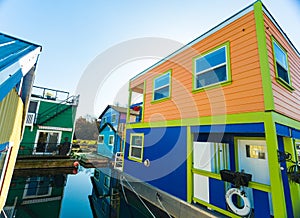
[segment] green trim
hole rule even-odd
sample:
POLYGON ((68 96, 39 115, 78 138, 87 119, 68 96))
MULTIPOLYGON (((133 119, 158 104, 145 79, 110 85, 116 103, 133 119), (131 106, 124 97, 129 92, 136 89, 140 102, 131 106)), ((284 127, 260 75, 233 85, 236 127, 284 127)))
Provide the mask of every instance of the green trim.
POLYGON ((182 126, 203 125, 229 124, 234 124, 253 123, 257 123, 264 122, 264 113, 266 112, 249 112, 251 113, 232 114, 213 116, 201 117, 195 118, 191 118, 175 120, 170 120, 153 122, 145 123, 128 123, 126 126, 127 129, 140 128, 150 128, 161 127, 182 126))
POLYGON ((269 60, 267 46, 265 28, 264 23, 263 8, 262 3, 261 1, 257 1, 254 5, 254 14, 255 18, 256 28, 258 47, 259 58, 260 64, 260 68, 262 79, 262 84, 264 96, 264 100, 265 110, 274 110, 275 106, 274 105, 274 100, 272 87, 272 83, 269 65, 269 60))
POLYGON ((146 89, 146 80, 144 80, 144 84, 143 95, 143 101, 142 110, 142 114, 141 121, 139 122, 144 122, 145 107, 145 103, 146 89))
POLYGON ((275 121, 274 123, 273 113, 266 113, 265 116, 265 131, 267 147, 268 157, 269 169, 270 179, 272 198, 274 217, 287 217, 286 206, 283 185, 280 168, 278 161, 278 153, 277 155, 278 146, 276 130, 275 121))
POLYGON ((192 73, 193 71, 192 78, 192 82, 193 84, 192 89, 192 93, 196 93, 201 92, 212 89, 222 86, 231 84, 232 80, 231 72, 230 55, 230 44, 228 40, 227 42, 226 42, 211 49, 197 56, 192 59, 193 62, 192 67, 192 73), (199 58, 209 54, 221 48, 224 47, 226 48, 226 66, 227 80, 205 86, 204 87, 196 88, 195 81, 196 75, 195 77, 196 71, 195 64, 197 59, 199 59, 199 58))
MULTIPOLYGON (((220 180, 221 180, 221 175, 216 173, 211 172, 203 170, 192 168, 192 172, 195 174, 201 175, 204 176, 215 179, 220 180)), ((266 192, 271 192, 271 187, 268 185, 255 182, 249 182, 248 188, 249 186, 250 188, 266 192)))
POLYGON ((229 217, 234 218, 239 218, 241 217, 228 211, 220 208, 204 201, 194 197, 193 200, 194 201, 205 206, 210 208, 223 214, 229 217))
POLYGON ((152 99, 151 104, 156 103, 157 103, 167 100, 171 99, 171 95, 172 83, 172 69, 168 69, 170 70, 164 72, 164 73, 158 75, 153 78, 152 87, 152 99), (169 81, 169 95, 166 97, 155 100, 154 97, 155 93, 154 89, 155 85, 155 80, 167 74, 170 74, 169 81))
POLYGON ((276 112, 268 112, 272 114, 274 121, 275 122, 279 124, 280 124, 294 128, 300 130, 300 122, 291 118, 285 116, 276 112))
POLYGON ((144 144, 144 133, 131 133, 130 136, 130 144, 128 158, 130 160, 137 161, 135 162, 140 162, 140 164, 143 160, 143 156, 144 144), (142 138, 141 154, 141 157, 139 158, 131 156, 132 140, 133 136, 141 136, 142 138))
POLYGON ((192 202, 193 190, 193 177, 192 173, 193 157, 193 135, 192 135, 190 126, 187 126, 187 202, 191 203, 192 202))
MULTIPOLYGON (((293 213, 294 215, 299 214, 300 214, 300 209, 299 205, 300 199, 300 185, 297 184, 289 180, 290 189, 290 193, 292 202, 293 213)), ((292 161, 297 161, 298 157, 296 150, 296 145, 294 142, 299 141, 297 140, 294 141, 292 138, 283 137, 284 147, 286 152, 289 152, 292 156, 292 161)), ((291 165, 295 165, 294 164, 290 162, 286 162, 287 166, 287 170, 291 165)))
POLYGON ((291 76, 290 73, 288 57, 287 51, 284 48, 273 36, 271 36, 272 46, 273 55, 274 69, 276 77, 276 81, 288 90, 291 91, 295 90, 292 86, 291 76), (289 82, 290 83, 288 83, 280 77, 279 77, 277 68, 275 52, 274 44, 276 44, 285 54, 286 61, 287 65, 287 71, 289 82))

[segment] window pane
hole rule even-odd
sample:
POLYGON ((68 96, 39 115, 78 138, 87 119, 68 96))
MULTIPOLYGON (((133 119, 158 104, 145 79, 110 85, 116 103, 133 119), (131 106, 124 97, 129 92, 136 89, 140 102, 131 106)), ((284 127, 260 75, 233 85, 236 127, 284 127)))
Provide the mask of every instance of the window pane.
POLYGON ((28 112, 31 113, 36 113, 37 105, 38 103, 37 102, 33 102, 31 101, 29 105, 28 112))
POLYGON ((132 136, 132 145, 136 146, 140 146, 141 148, 142 144, 142 136, 132 136))
POLYGON ((102 144, 103 144, 104 138, 103 134, 102 136, 101 134, 98 138, 98 142, 102 144))
POLYGON ((169 84, 170 74, 171 73, 168 73, 160 77, 155 79, 154 84, 154 89, 156 89, 162 86, 168 85, 169 84))
POLYGON ((251 158, 261 159, 265 159, 266 158, 265 155, 265 148, 264 146, 254 145, 246 145, 246 157, 251 158))
POLYGON ((287 69, 286 55, 284 51, 282 51, 282 50, 274 41, 274 50, 275 54, 276 62, 280 63, 282 66, 283 67, 286 69, 287 69))
POLYGON ((37 195, 47 195, 49 193, 50 179, 46 177, 43 177, 39 183, 39 187, 37 193, 37 195))
POLYGON ((169 97, 169 86, 162 88, 155 91, 154 94, 154 100, 156 100, 164 98, 169 97))
POLYGON ((284 69, 281 65, 277 63, 276 65, 277 69, 278 77, 279 77, 289 84, 289 79, 287 70, 284 69))
POLYGON ((223 47, 215 51, 196 60, 196 72, 200 72, 204 70, 208 69, 223 63, 226 63, 226 51, 225 47, 223 47))
POLYGON ((114 138, 115 137, 111 136, 109 138, 109 144, 113 144, 114 142, 114 138))
POLYGON ((213 84, 220 82, 225 81, 227 80, 226 65, 225 65, 223 66, 222 66, 213 70, 203 73, 200 74, 196 76, 196 88, 198 88, 213 84))
POLYGON ((142 149, 141 148, 137 148, 133 147, 131 149, 131 156, 134 157, 141 158, 141 153, 142 149))

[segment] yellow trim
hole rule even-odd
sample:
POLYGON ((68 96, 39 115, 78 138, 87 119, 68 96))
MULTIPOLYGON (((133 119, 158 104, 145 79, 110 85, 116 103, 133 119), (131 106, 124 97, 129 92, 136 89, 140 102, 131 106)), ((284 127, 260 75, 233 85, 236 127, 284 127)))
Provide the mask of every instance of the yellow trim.
POLYGON ((193 133, 192 135, 190 126, 187 126, 187 202, 191 203, 192 202, 193 190, 193 177, 192 173, 193 157, 193 133))
POLYGON ((130 145, 129 150, 128 159, 131 160, 138 162, 142 163, 141 162, 143 161, 143 157, 144 143, 144 133, 131 133, 130 136, 130 145), (141 154, 141 158, 133 157, 131 156, 132 140, 133 136, 141 136, 142 138, 141 154))
POLYGON ((234 214, 226 210, 220 208, 204 201, 194 197, 193 200, 194 201, 205 206, 210 208, 223 214, 229 217, 234 218, 240 218, 240 216, 234 214))

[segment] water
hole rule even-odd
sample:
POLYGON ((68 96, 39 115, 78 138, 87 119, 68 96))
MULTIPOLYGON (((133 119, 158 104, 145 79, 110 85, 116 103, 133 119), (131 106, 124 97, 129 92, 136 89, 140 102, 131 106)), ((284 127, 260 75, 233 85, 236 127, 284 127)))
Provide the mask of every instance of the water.
MULTIPOLYGON (((125 189, 125 195, 128 201, 125 201, 122 189, 120 185, 119 176, 118 172, 107 168, 85 168, 80 166, 78 170, 68 169, 38 170, 15 170, 4 210, 8 218, 16 217, 17 218, 79 218, 108 218, 112 217, 121 218, 135 218, 152 217, 148 210, 144 207, 141 201, 131 192, 125 189)), ((148 205, 156 217, 169 217, 165 213, 158 209, 148 203, 148 205)))

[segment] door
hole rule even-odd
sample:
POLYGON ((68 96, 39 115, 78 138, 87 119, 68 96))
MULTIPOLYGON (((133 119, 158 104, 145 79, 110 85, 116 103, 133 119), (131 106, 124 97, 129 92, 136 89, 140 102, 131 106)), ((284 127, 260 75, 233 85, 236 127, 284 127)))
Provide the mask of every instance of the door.
MULTIPOLYGON (((252 175, 252 181, 263 184, 270 185, 270 181, 269 170, 268 160, 267 145, 265 140, 252 140, 238 140, 238 153, 239 171, 247 173, 252 175)), ((246 187, 245 190, 246 194, 250 201, 252 209, 253 207, 253 194, 251 188, 246 187)), ((272 203, 270 193, 269 195, 269 202, 272 215, 273 214, 272 203)))
POLYGON ((38 131, 37 134, 37 142, 35 146, 35 152, 38 153, 51 153, 57 150, 57 146, 60 141, 61 132, 54 132, 38 131))
MULTIPOLYGON (((206 171, 215 173, 219 173, 220 170, 229 168, 229 159, 228 144, 221 143, 207 142, 193 142, 193 168, 206 171)), ((194 188, 193 186, 194 194, 193 192, 195 198, 202 200, 209 203, 209 177, 201 175, 195 172, 193 176, 193 180, 194 188)))

